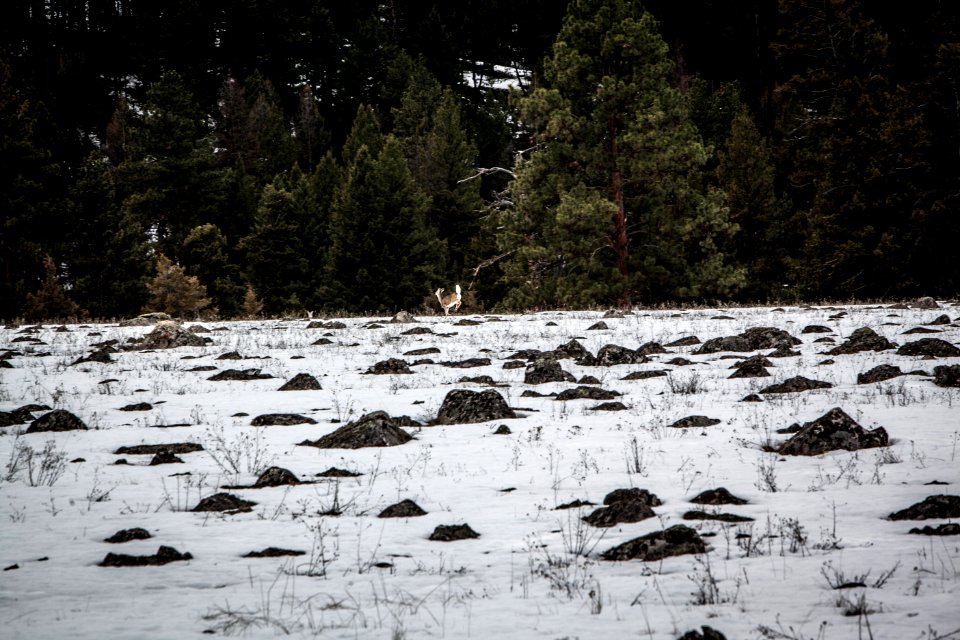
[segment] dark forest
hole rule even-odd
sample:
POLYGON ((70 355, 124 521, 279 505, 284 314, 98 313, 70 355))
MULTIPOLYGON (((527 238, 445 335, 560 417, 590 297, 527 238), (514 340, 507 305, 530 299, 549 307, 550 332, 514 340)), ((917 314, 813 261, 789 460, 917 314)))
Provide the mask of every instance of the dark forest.
POLYGON ((0 319, 117 318, 152 310, 199 318, 438 310, 434 290, 462 285, 465 311, 700 303, 787 303, 958 295, 960 286, 960 36, 955 2, 926 0, 905 5, 851 0, 572 0, 351 1, 197 0, 8 0, 0 10, 0 319))

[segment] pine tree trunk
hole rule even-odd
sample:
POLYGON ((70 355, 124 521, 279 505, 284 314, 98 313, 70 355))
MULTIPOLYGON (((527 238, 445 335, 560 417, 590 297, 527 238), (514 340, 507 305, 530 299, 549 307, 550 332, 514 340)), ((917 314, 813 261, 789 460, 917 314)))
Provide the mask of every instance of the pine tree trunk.
MULTIPOLYGON (((612 247, 615 253, 617 267, 621 275, 628 276, 628 241, 626 227, 626 218, 621 171, 618 166, 617 134, 618 132, 615 123, 611 121, 609 127, 613 172, 611 178, 612 194, 616 210, 614 217, 614 232, 612 240, 612 247)), ((630 302, 628 294, 624 292, 620 297, 619 302, 621 306, 629 306, 630 302)))

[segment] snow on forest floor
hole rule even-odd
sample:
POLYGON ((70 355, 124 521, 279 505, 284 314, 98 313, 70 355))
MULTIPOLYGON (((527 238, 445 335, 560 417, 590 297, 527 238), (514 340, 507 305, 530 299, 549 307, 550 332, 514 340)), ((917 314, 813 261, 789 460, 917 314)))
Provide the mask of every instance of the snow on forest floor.
POLYGON ((139 351, 120 349, 104 361, 82 361, 103 343, 144 337, 152 328, 103 324, 0 328, 0 355, 13 367, 0 369, 0 412, 41 404, 21 423, 0 427, 0 626, 4 638, 190 638, 203 634, 343 638, 676 638, 705 624, 729 638, 880 639, 960 638, 960 536, 910 534, 911 529, 959 519, 891 520, 886 517, 934 495, 960 495, 960 389, 935 385, 933 367, 960 365, 960 357, 898 356, 896 348, 826 356, 863 326, 899 345, 930 337, 960 346, 958 309, 942 303, 940 310, 870 306, 643 310, 612 318, 598 311, 418 317, 415 324, 390 323, 388 318, 343 318, 339 330, 309 319, 201 323, 208 345, 139 351), (666 347, 643 362, 598 367, 558 360, 575 380, 591 375, 625 407, 605 412, 594 399, 558 400, 550 394, 578 387, 578 382, 524 383, 527 360, 503 367, 521 349, 553 350, 575 338, 593 355, 611 343, 634 350, 653 342, 666 347), (837 406, 867 430, 884 427, 890 446, 806 456, 778 454, 782 428, 815 420, 837 406), (736 359, 771 351, 697 353, 709 339, 740 334, 754 327, 779 328, 799 340, 794 355, 770 358, 769 377, 730 378, 736 359), (378 409, 425 425, 404 424, 413 440, 398 446, 335 450, 301 446, 378 409), (701 535, 707 552, 647 560, 605 560, 601 554, 623 542, 676 525, 688 525, 701 535), (450 391, 497 391, 519 417, 478 423, 429 426, 450 391), (597 528, 583 521, 614 489, 643 488, 660 499, 654 517, 597 528), (201 446, 176 455, 183 463, 150 465, 152 455, 115 453, 122 447, 174 443, 201 446), (52 409, 67 409, 89 429, 26 433, 29 424, 52 409), (100 566, 109 555, 152 556, 162 545, 186 556, 158 566, 100 566), (248 510, 193 512, 201 500, 222 492, 257 503, 248 510), (271 465, 292 472, 302 483, 246 489, 271 465), (690 498, 721 486, 748 503, 696 506, 690 498), (799 375, 831 387, 776 394, 760 390, 799 375), (858 375, 885 363, 911 373, 877 383, 857 384, 858 375), (437 526, 467 524, 480 537, 451 541, 430 540, 437 526), (299 414, 316 423, 252 427, 254 417, 279 413, 299 414), (410 499, 427 513, 418 517, 378 518, 385 507, 410 499), (256 369, 272 378, 215 382, 208 378, 227 369, 256 369), (302 372, 317 378, 322 390, 280 391, 278 387, 302 372), (742 522, 683 519, 697 509, 752 518, 742 522), (366 373, 389 358, 404 359, 413 373, 366 373), (712 426, 679 428, 670 425, 690 415, 720 420, 712 426), (151 537, 110 544, 104 539, 134 527, 151 537), (317 477, 331 466, 361 475, 339 478, 317 477), (657 370, 667 375, 624 381, 628 373, 657 370), (244 557, 271 548, 302 554, 244 557), (496 386, 460 379, 486 375, 496 386), (557 509, 579 499, 593 505, 557 509), (687 346, 665 346, 693 335, 687 346), (241 360, 217 359, 234 351, 241 360))

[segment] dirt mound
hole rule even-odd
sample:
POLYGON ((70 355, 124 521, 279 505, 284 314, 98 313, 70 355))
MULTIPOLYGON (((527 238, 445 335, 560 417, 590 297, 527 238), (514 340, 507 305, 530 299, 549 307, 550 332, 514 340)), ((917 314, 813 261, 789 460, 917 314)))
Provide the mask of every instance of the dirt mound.
POLYGON ((447 542, 468 539, 479 538, 480 534, 476 532, 466 523, 461 525, 438 525, 429 537, 429 540, 447 542))
POLYGON ((927 497, 922 502, 916 503, 905 509, 892 513, 887 517, 891 520, 917 520, 951 518, 960 517, 960 496, 939 494, 927 497))
POLYGON ((467 390, 453 390, 446 395, 436 418, 432 423, 440 425, 475 423, 495 420, 517 418, 516 414, 507 404, 504 398, 496 390, 489 390, 478 392, 467 390))
POLYGON ((348 424, 314 441, 302 441, 300 445, 322 448, 353 449, 371 447, 384 447, 401 445, 413 439, 409 434, 398 426, 397 422, 384 411, 376 411, 364 415, 356 421, 348 424))
POLYGON ((857 384, 867 384, 879 382, 887 380, 904 375, 903 371, 897 366, 886 364, 881 364, 857 376, 857 384))
POLYGON ((565 401, 582 399, 599 400, 611 400, 620 396, 619 392, 612 391, 592 386, 584 385, 580 385, 574 388, 562 390, 555 399, 559 401, 565 401))
POLYGON ((888 434, 882 426, 868 432, 840 408, 834 408, 814 421, 804 424, 797 433, 779 447, 778 452, 784 455, 816 455, 838 449, 853 451, 865 448, 881 447, 889 445, 888 434))
POLYGON ((910 356, 921 356, 935 358, 957 357, 960 356, 960 348, 947 341, 936 338, 925 338, 912 342, 906 343, 897 350, 897 355, 910 356))
POLYGON ((202 445, 195 443, 167 443, 163 444, 155 444, 151 445, 145 444, 119 447, 114 452, 115 455, 153 455, 164 452, 176 454, 184 454, 203 450, 202 445))
POLYGON ((715 419, 700 415, 692 415, 680 419, 669 425, 670 428, 699 428, 713 426, 722 422, 721 420, 715 419))
POLYGON ((305 373, 299 373, 288 381, 277 390, 282 391, 293 391, 316 390, 321 390, 322 387, 317 379, 312 375, 305 373))
POLYGON ((367 369, 366 373, 376 375, 385 375, 412 374, 413 372, 405 360, 397 358, 391 358, 376 363, 367 369))
POLYGON ((315 419, 298 414, 288 413, 277 413, 275 414, 263 414, 255 417, 251 422, 251 426, 289 426, 301 424, 318 424, 315 419))
POLYGON ((684 525, 675 525, 667 529, 651 533, 631 540, 603 552, 601 556, 604 560, 620 561, 632 559, 639 559, 645 561, 656 561, 667 557, 688 554, 699 554, 707 552, 706 545, 697 532, 693 529, 684 525))
POLYGON ((686 512, 682 515, 682 519, 687 520, 708 520, 734 523, 753 522, 754 518, 727 513, 717 513, 700 510, 691 510, 686 512))
POLYGON ((123 543, 135 540, 142 540, 152 538, 151 534, 145 529, 141 528, 132 528, 119 531, 104 540, 104 542, 116 544, 119 543, 123 543))
POLYGON ((412 500, 407 499, 387 507, 376 516, 382 518, 394 518, 417 517, 422 516, 428 513, 420 507, 412 500))
POLYGON ((785 331, 779 329, 767 327, 750 328, 738 335, 715 338, 705 341, 695 353, 700 354, 709 354, 723 351, 736 352, 746 352, 777 348, 782 346, 789 347, 803 343, 785 331))
POLYGON ((174 548, 166 546, 160 546, 156 554, 148 556, 137 556, 124 554, 108 553, 99 565, 103 567, 160 566, 176 561, 190 560, 193 556, 189 553, 181 553, 174 548))
POLYGON ((910 534, 928 535, 937 536, 960 535, 960 523, 947 523, 936 526, 938 527, 925 526, 921 528, 914 528, 909 531, 910 534))
POLYGON ((934 368, 935 384, 942 387, 960 387, 960 365, 951 365, 949 366, 938 366, 934 368))
POLYGON ((45 432, 58 432, 76 430, 86 430, 88 427, 83 421, 71 412, 61 409, 55 409, 32 421, 30 425, 26 430, 26 433, 45 432))
POLYGON ((202 499, 191 511, 196 512, 223 512, 230 513, 247 512, 251 511, 256 502, 244 500, 231 494, 225 493, 218 493, 202 499))
POLYGON ((622 500, 608 506, 600 507, 588 515, 583 517, 584 521, 593 526, 600 528, 607 528, 622 523, 638 522, 650 518, 655 517, 655 513, 649 505, 639 500, 622 500))
POLYGON ((275 376, 261 373, 261 369, 248 369, 244 370, 228 369, 208 378, 211 381, 244 381, 264 379, 270 379, 275 376))
POLYGON ((720 632, 707 625, 701 625, 701 631, 693 630, 688 631, 678 638, 678 640, 727 640, 725 636, 720 632))
POLYGON ((317 473, 315 477, 334 478, 347 478, 358 477, 362 475, 361 473, 351 471, 335 467, 331 467, 321 473, 317 473))
POLYGON ((864 351, 879 351, 896 348, 896 344, 891 342, 878 334, 872 329, 868 327, 862 327, 855 330, 846 341, 836 347, 827 351, 827 355, 847 355, 857 353, 864 351))
POLYGON ((129 412, 136 411, 149 411, 153 409, 153 407, 150 403, 144 402, 136 403, 129 404, 119 408, 120 411, 125 411, 129 412))
POLYGON ((253 486, 256 488, 271 487, 302 484, 297 476, 290 471, 284 468, 274 466, 270 467, 260 474, 253 486))
POLYGON ((148 349, 167 349, 188 346, 205 346, 211 342, 210 338, 205 338, 187 330, 178 322, 171 320, 164 320, 157 323, 152 331, 145 336, 141 341, 133 347, 139 350, 148 349))
POLYGON ((713 505, 730 504, 741 505, 749 502, 732 494, 725 487, 720 487, 715 489, 705 491, 690 499, 690 503, 713 505))
POLYGON ((524 383, 535 385, 553 382, 575 382, 575 376, 563 370, 560 364, 556 359, 548 358, 542 358, 536 360, 531 364, 526 367, 524 379, 524 383))
POLYGON ((259 551, 251 551, 241 557, 248 558, 268 558, 292 556, 301 556, 306 554, 306 552, 298 550, 285 549, 276 547, 268 547, 259 551))
POLYGON ((826 382, 809 379, 802 376, 796 376, 786 380, 781 383, 769 386, 760 390, 760 394, 790 393, 806 391, 806 390, 832 388, 833 384, 826 382))
POLYGON ((643 352, 614 344, 608 344, 600 348, 594 360, 591 364, 595 366, 613 366, 627 364, 641 364, 650 361, 643 352))

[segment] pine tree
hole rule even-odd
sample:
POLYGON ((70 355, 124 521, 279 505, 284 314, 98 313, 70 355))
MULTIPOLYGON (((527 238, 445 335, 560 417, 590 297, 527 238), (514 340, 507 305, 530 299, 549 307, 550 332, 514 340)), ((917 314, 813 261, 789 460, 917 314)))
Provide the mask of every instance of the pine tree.
POLYGON ((521 120, 533 131, 534 150, 517 166, 517 179, 510 187, 517 210, 505 221, 500 249, 515 251, 504 270, 514 289, 508 296, 509 305, 582 305, 587 291, 595 304, 626 303, 639 294, 651 298, 729 295, 738 289, 743 274, 729 266, 721 247, 736 229, 729 221, 722 193, 709 189, 703 172, 709 155, 691 121, 682 95, 670 85, 671 63, 655 19, 633 3, 622 0, 583 0, 572 3, 545 67, 546 86, 519 100, 521 120), (581 207, 592 224, 574 218, 581 207), (609 219, 603 224, 602 211, 610 211, 609 219))
POLYGON ((44 261, 45 277, 39 289, 35 292, 27 294, 25 307, 23 312, 24 318, 30 321, 38 321, 60 319, 74 319, 85 314, 76 303, 67 296, 57 276, 57 269, 52 256, 46 255, 44 261))
POLYGON ((429 200, 415 185, 398 141, 392 136, 385 137, 369 127, 370 115, 366 109, 361 109, 347 145, 353 160, 347 166, 345 178, 335 197, 331 211, 329 255, 322 295, 326 308, 359 311, 392 311, 415 308, 433 290, 443 269, 443 246, 427 223, 426 214, 429 200))
POLYGON ((238 267, 230 262, 227 239, 216 225, 207 223, 191 229, 184 242, 183 253, 183 266, 190 275, 196 276, 210 297, 211 312, 223 318, 236 317, 239 313, 244 288, 242 284, 238 267))
POLYGON ((206 290, 196 277, 187 275, 180 265, 175 264, 162 254, 157 256, 156 275, 152 281, 147 285, 152 297, 144 310, 151 312, 164 312, 176 317, 194 317, 203 309, 208 306, 210 301, 206 296, 206 290))

